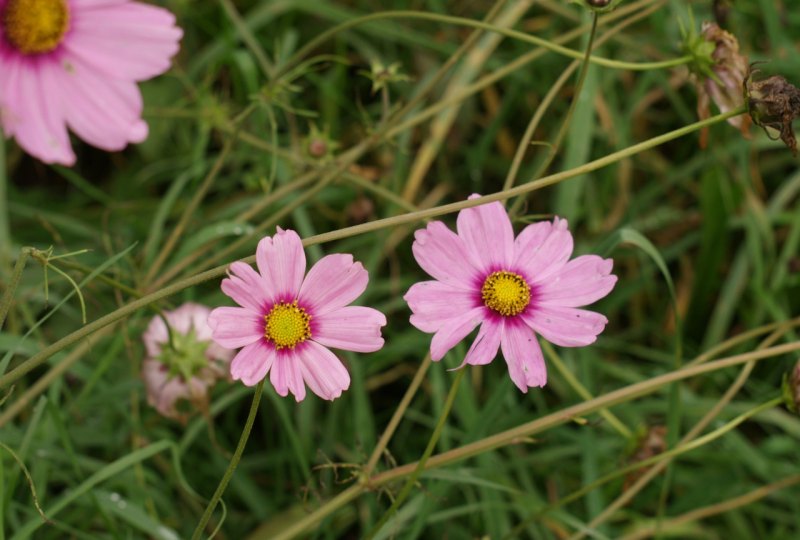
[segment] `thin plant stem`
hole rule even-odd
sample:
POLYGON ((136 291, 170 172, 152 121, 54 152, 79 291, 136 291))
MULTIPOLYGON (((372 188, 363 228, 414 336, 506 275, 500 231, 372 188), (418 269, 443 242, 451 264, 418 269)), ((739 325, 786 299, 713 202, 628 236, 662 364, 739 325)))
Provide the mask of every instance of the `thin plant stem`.
POLYGON ((11 306, 16 290, 18 286, 26 263, 32 252, 32 248, 25 247, 21 251, 16 262, 8 284, 0 302, 0 330, 2 328, 11 306))
POLYGON ((651 457, 620 468, 600 478, 566 497, 544 510, 549 511, 562 506, 580 498, 589 492, 613 480, 636 470, 654 465, 663 461, 669 460, 705 445, 728 433, 752 417, 766 410, 771 409, 783 403, 783 397, 777 397, 757 407, 738 416, 725 424, 701 437, 678 445, 664 452, 651 457))
MULTIPOLYGON (((441 100, 410 118, 394 126, 388 132, 386 136, 390 138, 419 124, 443 110, 472 96, 503 78, 517 72, 530 63, 547 54, 547 49, 538 48, 513 60, 502 67, 465 87, 458 92, 441 100)), ((600 25, 620 19, 624 19, 623 23, 610 30, 599 39, 603 39, 607 36, 612 37, 626 26, 635 22, 648 15, 662 6, 667 0, 659 0, 648 9, 627 17, 628 13, 633 13, 642 6, 653 4, 654 0, 642 0, 616 10, 609 15, 601 18, 600 25)), ((584 25, 553 39, 553 43, 566 43, 582 35, 589 29, 590 25, 584 25)))
POLYGON ((231 478, 237 467, 249 437, 255 419, 258 411, 258 407, 262 394, 264 383, 266 379, 262 379, 255 387, 254 395, 245 425, 236 448, 227 468, 214 494, 208 504, 192 536, 192 540, 199 540, 216 506, 219 502, 231 478))
POLYGON ((795 485, 800 484, 800 473, 757 488, 747 493, 722 502, 693 510, 665 521, 656 527, 652 526, 623 537, 619 540, 640 540, 680 526, 687 523, 695 522, 699 520, 743 507, 770 495, 775 492, 795 485))
MULTIPOLYGON (((701 431, 717 417, 725 406, 729 403, 744 384, 755 366, 755 361, 748 361, 743 367, 737 378, 722 397, 681 440, 679 444, 685 444, 698 436, 701 431)), ((590 522, 589 527, 595 528, 609 518, 620 508, 626 504, 654 478, 664 470, 671 461, 667 460, 657 464, 648 471, 590 522)), ((763 350, 770 346, 786 332, 800 321, 800 317, 790 321, 780 323, 770 336, 764 339, 756 350, 763 350)), ((718 346, 688 363, 686 367, 697 366, 708 360, 710 354, 718 352, 722 346, 730 342, 732 347, 739 342, 731 339, 718 346)), ((577 540, 584 537, 583 532, 579 531, 569 539, 577 540)), ((752 331, 745 334, 752 334, 752 331)))
POLYGON ((431 364, 431 358, 429 353, 425 358, 418 368, 411 383, 406 391, 390 421, 380 438, 361 474, 363 479, 367 479, 372 473, 377 463, 387 446, 390 440, 422 382, 431 364))
POLYGON ((40 395, 45 392, 53 382, 67 371, 97 344, 99 340, 110 334, 115 325, 111 325, 102 329, 89 338, 86 338, 83 342, 57 363, 46 373, 40 377, 8 406, 4 407, 0 415, 0 428, 5 425, 23 411, 40 395))
MULTIPOLYGON (((590 400, 560 410, 538 419, 469 444, 430 457, 423 464, 423 469, 439 468, 509 444, 524 442, 526 438, 608 407, 650 394, 671 383, 734 366, 800 351, 800 342, 783 345, 728 357, 711 362, 690 366, 621 388, 590 400)), ((366 484, 360 483, 354 485, 275 537, 286 540, 294 537, 309 529, 334 512, 359 496, 368 486, 373 489, 413 474, 421 464, 415 462, 373 475, 366 484)))
POLYGON ((263 49, 235 7, 231 0, 219 0, 222 6, 228 16, 231 20, 246 46, 247 46, 255 57, 259 66, 266 77, 270 79, 274 76, 275 70, 263 49))
MULTIPOLYGON (((416 150, 414 159, 408 171, 401 195, 407 201, 414 202, 423 182, 441 149, 456 120, 461 103, 441 111, 429 124, 423 144, 416 150)), ((443 93, 442 102, 451 95, 458 92, 461 88, 479 76, 482 69, 502 40, 502 34, 488 33, 480 38, 466 56, 464 61, 452 75, 443 93)), ((519 0, 504 5, 490 21, 493 26, 500 28, 514 27, 533 4, 533 0, 519 0)), ((480 30, 475 29, 473 35, 480 30)))
POLYGON ((366 536, 367 540, 371 540, 380 531, 389 519, 395 515, 400 505, 404 502, 411 492, 424 469, 438 442, 440 436, 453 405, 460 383, 467 370, 462 368, 458 370, 437 423, 426 448, 422 456, 418 462, 413 472, 407 479, 403 487, 388 510, 386 511, 378 522, 366 536))
MULTIPOLYGON (((570 387, 584 400, 589 400, 594 397, 564 364, 549 342, 545 340, 541 342, 541 347, 550 362, 562 376, 570 387)), ((630 439, 633 435, 630 429, 615 415, 607 409, 601 409, 599 413, 623 438, 630 439)))
POLYGON ((534 178, 541 176, 547 171, 559 150, 566 136, 570 126, 570 122, 579 101, 581 92, 585 82, 590 64, 589 60, 594 43, 597 27, 598 16, 596 12, 592 13, 592 25, 584 57, 582 63, 576 86, 574 95, 569 108, 556 136, 555 141, 550 145, 548 154, 545 160, 540 166, 538 171, 534 174, 534 178))
MULTIPOLYGON (((350 20, 340 24, 322 33, 303 47, 288 61, 282 66, 277 75, 279 77, 291 67, 332 37, 341 32, 369 22, 386 19, 405 19, 428 20, 445 24, 450 24, 482 29, 490 32, 494 32, 516 40, 536 45, 553 52, 575 59, 584 58, 582 53, 554 43, 548 40, 522 32, 496 26, 492 24, 467 18, 424 12, 398 10, 375 13, 350 20)), ((627 62, 592 56, 588 59, 592 63, 615 69, 637 71, 645 71, 669 68, 687 64, 692 61, 692 56, 687 55, 672 59, 654 62, 627 62)))
MULTIPOLYGON (((468 444, 431 457, 426 464, 426 468, 436 468, 463 460, 526 438, 588 414, 652 393, 671 383, 733 366, 800 351, 800 341, 760 350, 732 356, 704 364, 673 371, 647 380, 632 384, 587 401, 573 405, 538 419, 468 444)), ((417 463, 411 463, 373 476, 369 483, 374 486, 381 486, 407 475, 416 469, 417 463)))
MULTIPOLYGON (((525 131, 512 161, 511 166, 504 182, 503 189, 508 189, 513 186, 532 137, 542 118, 556 96, 573 72, 581 65, 585 67, 587 63, 585 57, 583 62, 573 61, 553 84, 539 105, 525 131)), ((656 11, 663 5, 664 1, 655 3, 637 14, 626 19, 594 40, 594 49, 613 37, 625 28, 656 11)), ((567 118, 569 119, 577 102, 577 96, 585 78, 585 73, 583 77, 579 76, 579 85, 567 118)), ((591 23, 593 28, 597 21, 596 16, 591 23)), ((587 46, 587 56, 592 49, 587 46)))
MULTIPOLYGON (((390 217, 313 236, 303 240, 304 247, 315 245, 442 215, 494 201, 500 201, 522 194, 531 192, 604 167, 648 149, 652 148, 711 125, 744 113, 746 109, 742 107, 689 125, 626 148, 567 171, 557 173, 493 194, 390 217)), ((0 378, 0 389, 9 385, 40 365, 53 355, 84 337, 111 323, 126 317, 145 306, 203 282, 223 276, 229 267, 227 263, 181 280, 144 296, 86 325, 43 349, 0 378)), ((255 255, 241 259, 247 263, 255 262, 255 255)))
POLYGON ((185 208, 180 219, 176 225, 154 261, 151 265, 145 278, 145 283, 149 283, 158 272, 171 254, 173 254, 175 246, 184 233, 184 231, 197 208, 200 204, 222 168, 230 153, 236 140, 235 136, 232 137, 226 141, 223 148, 214 164, 202 183, 195 192, 189 203, 185 208))

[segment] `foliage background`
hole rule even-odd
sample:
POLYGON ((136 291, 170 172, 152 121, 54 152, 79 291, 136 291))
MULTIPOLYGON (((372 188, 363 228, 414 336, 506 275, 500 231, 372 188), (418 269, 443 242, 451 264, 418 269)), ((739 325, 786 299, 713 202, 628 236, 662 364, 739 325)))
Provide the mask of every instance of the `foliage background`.
MULTIPOLYGON (((482 20, 494 3, 433 0, 166 2, 186 33, 172 72, 142 85, 151 135, 144 143, 112 156, 75 141, 79 159, 75 169, 45 166, 5 143, 11 246, 2 246, 4 287, 21 246, 84 253, 52 262, 78 282, 102 269, 81 287, 89 322, 175 280, 251 255, 259 238, 279 225, 308 236, 501 190, 528 120, 572 60, 550 53, 516 66, 535 46, 511 38, 467 40, 474 30, 437 21, 391 18, 340 31, 305 57, 319 60, 278 79, 274 75, 298 49, 337 24, 382 10, 412 10, 482 20), (466 53, 410 111, 397 113, 466 42, 466 53), (409 76, 374 93, 368 73, 377 61, 409 76), (331 154, 318 159, 309 153, 309 135, 327 132, 331 154), (454 94, 461 92, 449 124, 445 112, 419 117, 454 94), (470 84, 505 69, 509 73, 478 89, 470 84)), ((725 123, 710 127, 708 148, 700 149, 696 133, 526 196, 516 226, 557 214, 569 220, 578 253, 600 252, 615 258, 616 291, 593 307, 611 322, 594 347, 555 350, 565 366, 594 397, 663 374, 732 337, 767 324, 788 321, 800 311, 800 176, 795 157, 758 131, 749 141, 725 123), (675 296, 658 266, 668 269, 675 296)), ((800 501, 797 483, 727 512, 734 498, 797 474, 800 420, 777 406, 677 459, 605 523, 589 523, 629 487, 623 475, 558 508, 547 506, 629 462, 645 430, 667 424, 670 444, 691 428, 736 382, 738 367, 698 376, 611 409, 632 436, 627 437, 597 414, 560 425, 534 437, 425 474, 417 490, 378 537, 419 538, 617 538, 709 505, 719 511, 666 528, 672 536, 706 538, 789 538, 796 535, 800 501)), ((186 538, 192 533, 205 504, 186 489, 211 497, 239 437, 253 391, 236 384, 217 385, 208 416, 197 415, 185 426, 161 417, 146 404, 139 373, 144 350, 139 336, 154 312, 140 309, 126 320, 57 354, 18 382, 0 410, 0 438, 27 467, 41 507, 53 520, 33 533, 34 538, 186 538), (110 477, 89 487, 85 481, 108 472, 110 477)), ((343 355, 352 377, 352 388, 332 404, 312 396, 300 403, 278 397, 268 384, 246 453, 224 497, 227 514, 218 537, 266 539, 340 492, 365 463, 427 351, 430 338, 411 327, 402 294, 423 275, 411 256, 412 233, 420 221, 308 247, 309 263, 327 253, 351 252, 370 270, 370 286, 360 301, 387 313, 386 347, 373 355, 343 355)), ((592 65, 551 171, 566 170, 695 121, 696 94, 686 67, 638 72, 592 65)), ((488 366, 469 369, 436 450, 447 451, 584 401, 550 359, 548 387, 522 394, 513 387, 501 357, 488 366)), ((30 260, 0 339, 1 373, 82 326, 79 299, 66 279, 30 260)), ((680 57, 681 24, 712 19, 711 2, 644 0, 624 3, 625 19, 654 8, 597 49, 597 55, 633 63, 680 57)), ((727 24, 752 61, 769 60, 761 69, 798 83, 800 15, 786 0, 733 1, 727 24)), ((424 450, 466 347, 463 343, 430 370, 381 460, 379 471, 417 460, 424 450)), ((520 13, 512 27, 551 40, 576 30, 566 45, 580 52, 586 44, 589 14, 579 6, 553 0, 498 3, 501 13, 520 13)), ((0 538, 25 538, 30 524, 39 522, 28 482, 9 452, 0 452, 0 538)), ((796 362, 797 353, 775 356, 755 365, 708 430, 779 395, 782 375, 796 362)), ((312 534, 316 538, 359 538, 377 522, 401 484, 367 493, 323 521, 312 534)), ((554 142, 576 90, 574 74, 556 94, 532 138, 554 142)), ((213 306, 228 304, 215 279, 181 291, 158 305, 166 310, 190 299, 213 306)), ((529 147, 516 183, 533 180, 546 157, 547 146, 529 147)), ((729 354, 753 351, 767 334, 740 341, 729 354)), ((796 342, 794 327, 783 326, 773 343, 796 342)))

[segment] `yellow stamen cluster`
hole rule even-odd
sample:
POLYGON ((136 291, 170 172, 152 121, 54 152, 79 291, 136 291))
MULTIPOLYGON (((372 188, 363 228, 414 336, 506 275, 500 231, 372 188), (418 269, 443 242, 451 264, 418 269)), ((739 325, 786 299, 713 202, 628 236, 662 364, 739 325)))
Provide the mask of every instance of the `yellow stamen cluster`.
POLYGON ((276 303, 265 317, 265 336, 279 350, 285 348, 293 349, 299 343, 311 338, 310 320, 311 316, 295 301, 290 303, 284 302, 276 303))
POLYGON ((32 55, 46 53, 56 49, 63 39, 69 24, 69 12, 66 0, 8 0, 2 15, 2 23, 5 36, 14 48, 25 54, 32 55))
POLYGON ((503 316, 515 316, 522 312, 529 304, 531 296, 530 287, 523 277, 515 273, 504 271, 496 271, 487 277, 481 289, 481 294, 484 304, 489 308, 503 316))

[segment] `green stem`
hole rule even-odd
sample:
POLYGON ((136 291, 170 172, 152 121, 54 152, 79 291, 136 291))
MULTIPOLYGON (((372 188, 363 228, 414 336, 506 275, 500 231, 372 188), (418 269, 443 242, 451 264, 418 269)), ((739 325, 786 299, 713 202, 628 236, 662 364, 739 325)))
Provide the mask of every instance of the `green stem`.
MULTIPOLYGON (((704 364, 688 367, 633 384, 581 403, 566 408, 530 422, 432 457, 426 462, 426 468, 435 468, 454 463, 526 438, 546 430, 592 413, 654 392, 671 383, 733 366, 795 352, 800 350, 800 341, 729 357, 704 364)), ((412 463, 373 476, 370 482, 371 486, 378 487, 406 476, 415 470, 418 464, 412 463)))
MULTIPOLYGON (((584 400, 589 400, 594 397, 564 364, 549 342, 544 339, 541 343, 541 347, 543 351, 547 356, 549 361, 562 376, 570 387, 584 400)), ((629 428, 615 415, 607 409, 601 409, 599 413, 625 440, 630 439, 633 435, 629 428)))
POLYGON ((658 463, 675 457, 705 445, 726 434, 747 420, 764 411, 775 407, 783 403, 783 397, 777 397, 757 407, 738 416, 729 422, 703 436, 641 461, 630 464, 604 476, 546 508, 542 513, 560 507, 581 497, 590 491, 604 484, 638 469, 648 467, 658 463))
POLYGON ((266 54, 260 44, 235 7, 231 0, 220 0, 221 5, 239 33, 243 41, 255 57, 259 66, 264 74, 268 78, 272 78, 275 71, 266 54))
POLYGON ((428 460, 433 453, 450 412, 453 404, 461 381, 467 370, 463 368, 458 370, 448 395, 441 414, 433 433, 421 458, 417 463, 415 468, 389 509, 384 514, 379 521, 366 536, 367 540, 371 540, 382 528, 391 517, 395 515, 399 507, 406 499, 416 484, 417 480, 423 471, 428 460))
POLYGON ((580 99, 580 95, 590 66, 589 60, 594 43, 596 33, 598 17, 597 13, 593 11, 592 18, 592 25, 584 57, 574 95, 569 108, 556 136, 556 139, 550 147, 547 157, 534 175, 534 179, 544 174, 552 163, 569 129, 571 119, 580 99))
POLYGON ((423 380, 432 361, 429 353, 420 365, 411 383, 376 446, 361 474, 364 479, 367 479, 372 473, 394 432, 399 424, 423 380))
MULTIPOLYGON (((654 392, 671 383, 721 369, 795 352, 800 350, 800 343, 797 342, 737 355, 702 364, 696 363, 651 379, 632 384, 599 397, 560 410, 533 421, 466 445, 432 456, 422 466, 424 470, 442 467, 509 444, 524 442, 526 438, 592 413, 654 392)), ((373 476, 367 482, 354 485, 275 537, 275 540, 288 540, 309 529, 326 517, 355 499, 368 487, 376 488, 408 476, 416 471, 420 463, 410 463, 373 476)))
POLYGON ((251 430, 258 411, 258 407, 261 397, 264 384, 266 379, 262 379, 256 386, 254 395, 246 422, 233 456, 223 477, 220 482, 192 536, 192 540, 199 540, 216 506, 220 500, 239 462, 245 446, 250 435, 251 430))
MULTIPOLYGON (((163 246, 155 260, 151 265, 145 278, 145 284, 150 282, 159 271, 170 255, 174 254, 175 247, 192 217, 224 165, 237 139, 235 130, 233 136, 225 142, 224 146, 217 159, 201 184, 196 190, 191 200, 184 210, 179 221, 163 246)), ((248 114, 255 107, 252 105, 245 110, 248 114)), ((235 127, 240 124, 234 123, 235 127)))
POLYGON ((10 281, 0 303, 0 330, 2 328, 13 301, 14 296, 27 260, 31 254, 33 248, 23 248, 20 253, 12 273, 10 281))
MULTIPOLYGON (((703 128, 744 113, 747 109, 743 106, 734 110, 697 122, 618 151, 570 170, 557 173, 499 192, 476 198, 373 221, 306 238, 303 242, 304 246, 320 244, 386 228, 415 222, 496 201, 502 201, 512 197, 538 190, 542 188, 604 167, 648 149, 655 147, 703 128)), ((225 275, 229 265, 227 263, 181 280, 140 298, 82 327, 40 351, 0 378, 0 389, 7 386, 37 367, 59 351, 111 323, 126 317, 139 309, 190 287, 225 275)), ((255 255, 242 259, 246 263, 255 262, 255 255)))
MULTIPOLYGON (((324 32, 301 48, 279 71, 277 77, 281 76, 301 59, 309 54, 330 38, 341 32, 365 23, 385 19, 409 19, 428 20, 448 24, 458 25, 475 28, 497 33, 513 39, 536 45, 556 53, 575 59, 583 59, 583 54, 579 51, 567 48, 542 38, 518 31, 502 28, 489 23, 466 18, 430 13, 400 10, 380 12, 360 17, 340 24, 324 32)), ((674 67, 692 62, 692 56, 688 55, 664 61, 639 63, 619 61, 595 56, 589 56, 589 62, 611 68, 636 71, 654 70, 674 67)))

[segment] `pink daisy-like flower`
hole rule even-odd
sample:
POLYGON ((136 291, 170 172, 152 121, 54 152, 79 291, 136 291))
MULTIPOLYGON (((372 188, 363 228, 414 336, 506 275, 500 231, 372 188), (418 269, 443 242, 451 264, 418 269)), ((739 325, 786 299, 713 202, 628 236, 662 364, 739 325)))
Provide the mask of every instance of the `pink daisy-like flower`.
POLYGON ((183 31, 175 25, 175 16, 165 9, 126 0, 0 0, 0 123, 7 137, 15 137, 19 145, 30 154, 47 163, 74 164, 75 157, 70 144, 67 127, 88 143, 107 151, 121 150, 129 143, 139 143, 147 137, 149 126, 141 119, 142 99, 137 83, 165 72, 170 67, 170 58, 177 52, 183 31))
POLYGON ((431 357, 436 362, 480 324, 480 329, 462 364, 482 365, 490 363, 501 348, 513 381, 521 391, 546 385, 547 376, 543 355, 536 337, 537 333, 554 344, 570 347, 584 346, 594 342, 608 321, 602 314, 575 308, 597 301, 611 291, 617 279, 611 272, 613 261, 593 255, 584 255, 571 260, 573 241, 565 220, 557 218, 552 222, 542 222, 527 226, 515 239, 510 219, 499 201, 459 211, 456 235, 439 220, 416 232, 412 249, 417 262, 435 280, 415 283, 404 296, 412 312, 411 323, 423 332, 434 333, 431 344, 431 357))
POLYGON ((177 409, 178 402, 185 400, 200 406, 207 404, 209 391, 216 381, 227 376, 228 369, 233 353, 212 342, 212 332, 206 321, 211 311, 208 307, 193 303, 186 303, 174 310, 165 312, 163 317, 157 316, 152 319, 142 337, 148 357, 143 361, 142 376, 146 387, 148 402, 164 416, 184 421, 188 416, 177 409), (163 320, 169 324, 169 330, 163 320))
POLYGON ((382 347, 381 327, 386 324, 386 316, 373 308, 349 305, 365 291, 368 281, 368 272, 348 254, 325 255, 305 276, 306 262, 301 240, 295 231, 279 229, 275 237, 265 237, 259 242, 256 253, 258 273, 242 261, 231 264, 229 277, 222 281, 222 291, 243 307, 222 307, 214 309, 209 318, 214 340, 221 346, 232 349, 243 347, 231 363, 231 376, 249 386, 255 385, 269 373, 271 383, 282 397, 292 392, 298 402, 305 398, 305 383, 318 396, 330 400, 337 398, 349 387, 350 377, 344 365, 327 347, 359 352, 374 352, 382 347))

